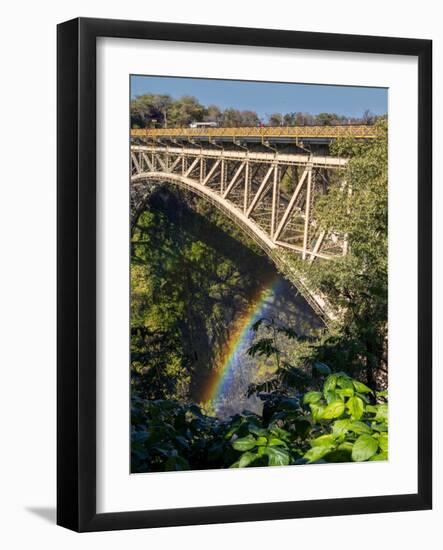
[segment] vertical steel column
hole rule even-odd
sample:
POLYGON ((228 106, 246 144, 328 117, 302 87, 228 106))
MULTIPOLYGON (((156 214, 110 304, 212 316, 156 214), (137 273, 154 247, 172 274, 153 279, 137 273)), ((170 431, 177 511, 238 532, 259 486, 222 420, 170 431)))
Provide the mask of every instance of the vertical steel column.
POLYGON ((245 214, 246 212, 248 207, 250 190, 249 173, 249 160, 246 161, 245 170, 245 174, 244 193, 244 197, 243 210, 245 214))
POLYGON ((303 246, 302 259, 305 260, 306 258, 308 239, 309 224, 311 195, 312 171, 312 165, 308 167, 307 182, 306 200, 305 211, 305 216, 304 231, 303 246))
POLYGON ((275 163, 274 170, 273 184, 272 193, 272 198, 271 221, 270 234, 272 241, 274 236, 276 223, 277 223, 277 214, 278 202, 277 204, 278 196, 278 165, 279 164, 275 163))
POLYGON ((203 181, 204 176, 203 173, 203 156, 201 153, 200 160, 200 168, 199 183, 201 184, 203 181))
POLYGON ((220 193, 223 194, 224 190, 224 185, 225 167, 225 161, 224 157, 221 157, 221 161, 220 178, 220 193))

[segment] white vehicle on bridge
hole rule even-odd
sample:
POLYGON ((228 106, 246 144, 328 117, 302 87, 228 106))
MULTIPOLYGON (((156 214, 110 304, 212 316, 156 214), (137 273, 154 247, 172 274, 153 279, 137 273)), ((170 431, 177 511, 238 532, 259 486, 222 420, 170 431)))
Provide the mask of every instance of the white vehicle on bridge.
POLYGON ((194 122, 190 123, 189 127, 192 128, 214 128, 218 127, 218 124, 219 123, 211 121, 213 122, 194 122))

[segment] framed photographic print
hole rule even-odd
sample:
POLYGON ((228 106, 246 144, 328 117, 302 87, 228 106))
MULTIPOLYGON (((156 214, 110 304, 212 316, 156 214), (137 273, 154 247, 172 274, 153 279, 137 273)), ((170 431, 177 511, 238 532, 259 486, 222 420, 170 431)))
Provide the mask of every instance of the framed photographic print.
POLYGON ((431 41, 409 39, 81 18, 58 25, 58 524, 77 531, 90 531, 430 509, 432 500, 431 391, 431 41))

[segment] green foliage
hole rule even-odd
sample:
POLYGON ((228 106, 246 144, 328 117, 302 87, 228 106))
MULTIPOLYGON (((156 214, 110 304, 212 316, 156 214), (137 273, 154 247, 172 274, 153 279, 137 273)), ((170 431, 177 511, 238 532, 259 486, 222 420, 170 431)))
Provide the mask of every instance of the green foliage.
POLYGON ((377 402, 371 389, 357 380, 352 379, 345 373, 337 373, 329 376, 324 383, 322 392, 310 392, 304 396, 304 403, 310 407, 312 418, 317 423, 313 431, 320 434, 309 442, 311 447, 302 457, 309 463, 321 461, 330 462, 380 460, 387 460, 387 452, 388 431, 387 422, 387 403, 377 402), (332 392, 334 399, 328 402, 332 392))
POLYGON ((260 120, 256 112, 252 111, 245 110, 241 111, 233 108, 229 108, 224 110, 223 114, 220 121, 223 126, 227 127, 256 126, 260 124, 260 120))
POLYGON ((133 397, 131 446, 133 472, 218 468, 232 468, 297 465, 309 463, 388 460, 388 450, 387 403, 377 401, 372 391, 365 386, 362 394, 360 383, 342 372, 327 377, 322 386, 322 391, 312 391, 290 397, 281 395, 263 396, 265 407, 263 417, 247 412, 224 421, 205 415, 197 405, 184 405, 171 401, 150 401, 133 397), (328 401, 331 392, 335 392, 336 399, 328 401), (345 395, 339 390, 350 390, 345 395))
POLYGON ((156 127, 180 127, 187 126, 193 122, 215 122, 220 125, 232 127, 243 126, 256 126, 261 123, 256 111, 228 108, 222 111, 215 105, 204 106, 193 96, 183 96, 175 100, 170 95, 148 94, 139 95, 131 101, 131 128, 156 127))
MULTIPOLYGON (((254 110, 241 110, 230 107, 222 110, 216 105, 206 106, 200 103, 198 99, 192 96, 184 96, 175 99, 166 94, 157 94, 148 93, 138 96, 131 100, 131 128, 158 127, 168 127, 187 126, 192 122, 215 122, 224 127, 257 126, 263 122, 254 110)), ((361 117, 355 117, 351 118, 333 113, 321 113, 317 115, 299 112, 290 113, 273 113, 266 116, 266 124, 270 126, 319 125, 332 125, 353 123, 372 124, 379 118, 367 112, 361 117)))
POLYGON ((195 97, 189 96, 184 96, 178 101, 173 101, 169 115, 169 120, 168 122, 174 126, 185 126, 194 121, 202 121, 207 112, 204 106, 201 105, 195 97))
POLYGON ((339 320, 315 341, 306 343, 300 350, 299 363, 312 366, 317 362, 325 363, 335 371, 343 370, 359 379, 363 378, 368 386, 383 389, 386 383, 387 367, 388 239, 388 204, 387 121, 382 119, 377 122, 378 138, 366 142, 349 139, 339 140, 331 146, 331 154, 350 158, 344 173, 330 184, 327 193, 316 202, 314 215, 317 222, 324 230, 343 237, 347 235, 348 251, 347 256, 329 261, 316 261, 311 264, 292 258, 288 263, 303 273, 309 286, 322 292, 339 314, 339 320))
POLYGON ((261 267, 260 273, 266 278, 269 264, 251 248, 221 216, 202 201, 181 193, 177 198, 163 189, 150 199, 149 207, 139 216, 132 239, 131 274, 131 369, 133 389, 143 397, 154 399, 198 400, 201 380, 210 372, 220 346, 226 335, 224 330, 240 310, 246 306, 257 285, 257 265, 261 267), (235 235, 235 239, 226 235, 235 235))
POLYGON ((144 94, 131 100, 131 128, 142 128, 157 125, 164 126, 166 121, 167 115, 172 106, 173 102, 169 95, 151 94, 144 94))
POLYGON ((216 418, 205 416, 197 405, 182 405, 176 402, 161 400, 145 400, 133 395, 132 400, 131 465, 131 471, 135 473, 139 472, 199 469, 218 467, 226 461, 226 468, 230 460, 234 461, 236 456, 228 443, 224 438, 225 427, 216 418))
MULTIPOLYGON (((299 334, 294 330, 276 322, 275 318, 261 318, 256 321, 252 327, 255 333, 262 329, 262 336, 256 339, 248 350, 248 354, 254 357, 263 357, 274 360, 274 376, 261 384, 251 384, 248 391, 248 396, 263 391, 277 390, 283 393, 293 390, 294 387, 301 389, 306 389, 310 380, 307 374, 301 369, 286 361, 282 360, 282 355, 280 350, 280 346, 283 337, 286 341, 295 341, 302 342, 308 340, 310 336, 299 334)), ((326 365, 318 363, 317 366, 319 371, 330 372, 330 369, 326 365)))

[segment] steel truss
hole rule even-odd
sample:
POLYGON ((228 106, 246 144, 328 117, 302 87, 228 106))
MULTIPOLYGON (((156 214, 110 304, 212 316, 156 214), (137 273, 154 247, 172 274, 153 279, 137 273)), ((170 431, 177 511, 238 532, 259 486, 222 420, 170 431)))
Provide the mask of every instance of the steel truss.
POLYGON ((162 182, 175 185, 202 197, 221 211, 261 247, 278 267, 286 272, 316 312, 326 323, 337 318, 337 312, 333 311, 324 295, 310 289, 306 281, 286 259, 289 253, 298 254, 304 261, 313 262, 316 258, 329 260, 347 253, 346 236, 333 231, 325 232, 315 221, 316 202, 318 198, 326 194, 331 181, 345 189, 344 169, 348 160, 329 156, 255 151, 245 147, 242 151, 180 145, 172 146, 156 142, 147 145, 131 144, 131 218, 134 225, 148 197, 162 182))
POLYGON ((153 145, 131 145, 131 168, 133 217, 146 194, 152 191, 153 182, 163 181, 182 187, 204 198, 222 211, 253 238, 267 252, 280 249, 294 252, 311 263, 316 257, 327 260, 346 254, 346 237, 332 231, 326 233, 315 221, 316 200, 327 192, 329 181, 333 178, 339 183, 347 159, 325 156, 257 152, 246 149, 241 151, 190 147, 175 147, 153 144, 153 145))

